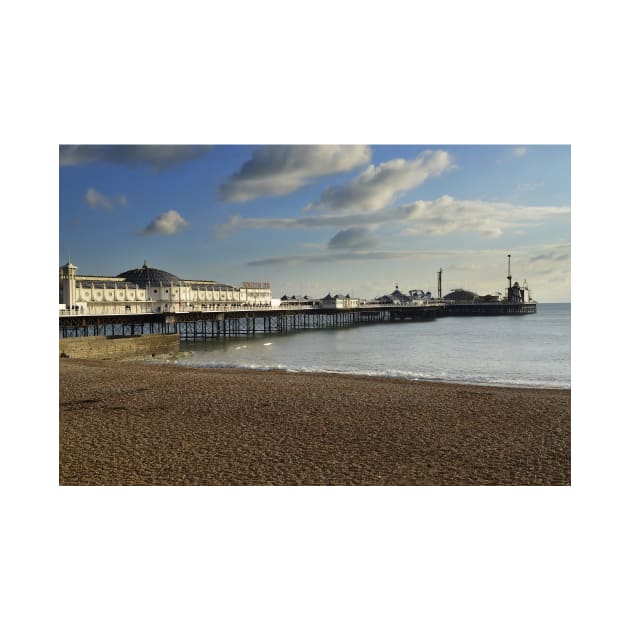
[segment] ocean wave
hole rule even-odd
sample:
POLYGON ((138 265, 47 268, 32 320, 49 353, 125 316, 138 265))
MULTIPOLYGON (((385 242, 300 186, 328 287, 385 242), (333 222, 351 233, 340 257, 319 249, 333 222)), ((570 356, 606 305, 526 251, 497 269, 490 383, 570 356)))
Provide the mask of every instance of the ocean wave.
MULTIPOLYGON (((488 376, 465 374, 442 373, 438 375, 423 371, 400 370, 394 369, 336 369, 314 366, 298 366, 279 363, 255 363, 243 361, 209 361, 204 357, 188 357, 184 359, 167 361, 171 364, 175 363, 187 367, 213 369, 246 369, 260 371, 282 371, 290 373, 336 374, 388 378, 397 378, 415 381, 420 381, 450 383, 504 387, 559 389, 570 389, 570 383, 558 381, 530 380, 525 379, 505 378, 498 379, 488 376)), ((158 360, 151 363, 159 363, 158 360)))

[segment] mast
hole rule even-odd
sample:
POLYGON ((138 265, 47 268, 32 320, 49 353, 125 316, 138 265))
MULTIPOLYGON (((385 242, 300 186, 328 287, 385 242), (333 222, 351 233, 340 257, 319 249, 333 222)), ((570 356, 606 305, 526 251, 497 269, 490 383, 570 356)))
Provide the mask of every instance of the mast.
POLYGON ((442 268, 440 268, 437 274, 438 276, 438 299, 442 299, 442 268))
POLYGON ((507 277, 509 284, 509 288, 511 291, 512 284, 511 265, 511 254, 507 254, 508 260, 508 273, 507 277))

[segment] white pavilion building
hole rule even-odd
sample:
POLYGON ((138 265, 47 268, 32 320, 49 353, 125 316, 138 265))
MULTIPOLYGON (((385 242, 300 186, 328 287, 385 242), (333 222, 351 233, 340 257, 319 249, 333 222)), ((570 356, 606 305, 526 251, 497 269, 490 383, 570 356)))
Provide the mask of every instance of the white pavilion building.
POLYGON ((61 314, 120 314, 226 310, 240 308, 267 308, 272 306, 271 289, 269 282, 245 282, 238 286, 207 280, 184 280, 166 271, 148 267, 146 261, 141 268, 128 270, 114 277, 78 275, 76 266, 69 262, 60 268, 59 305, 61 314))

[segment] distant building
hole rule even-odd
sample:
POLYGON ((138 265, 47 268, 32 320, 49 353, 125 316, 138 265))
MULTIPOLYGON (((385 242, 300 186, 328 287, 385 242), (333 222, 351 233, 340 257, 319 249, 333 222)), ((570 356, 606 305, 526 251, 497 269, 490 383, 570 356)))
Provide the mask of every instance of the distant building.
POLYGON ((499 293, 495 293, 493 294, 479 295, 476 299, 477 302, 487 303, 491 303, 503 301, 503 296, 499 293))
POLYGON ((141 268, 128 270, 114 277, 77 275, 77 267, 70 262, 60 268, 59 303, 61 309, 89 314, 103 314, 216 310, 240 307, 270 307, 272 303, 270 283, 266 282, 244 282, 240 287, 209 280, 185 280, 163 270, 148 267, 146 261, 141 268))
POLYGON ((345 295, 338 294, 333 296, 329 293, 320 300, 320 304, 321 308, 330 309, 342 309, 357 308, 359 305, 359 298, 352 298, 349 294, 345 295))
POLYGON ((444 296, 444 300, 448 302, 467 303, 472 303, 476 301, 479 296, 474 292, 462 289, 456 289, 444 296))
POLYGON ((320 300, 304 295, 305 296, 295 295, 289 296, 285 294, 280 298, 280 302, 281 306, 286 307, 302 307, 306 306, 317 307, 319 306, 320 300))
POLYGON ((425 291, 418 289, 409 290, 409 294, 412 299, 417 302, 421 302, 432 299, 432 295, 431 291, 425 291))
POLYGON ((424 292, 423 290, 417 289, 410 290, 408 294, 402 293, 399 289, 398 285, 396 285, 395 289, 392 293, 375 298, 374 302, 383 304, 402 305, 422 304, 432 300, 431 292, 424 292))
POLYGON ((282 307, 308 307, 330 309, 340 309, 357 308, 360 303, 360 298, 353 298, 348 294, 346 295, 338 294, 334 296, 329 293, 322 298, 312 298, 314 297, 295 295, 289 296, 285 294, 280 299, 282 307))
POLYGON ((444 297, 445 301, 459 304, 486 303, 494 303, 507 301, 513 303, 526 303, 532 301, 526 282, 521 287, 517 281, 510 287, 506 288, 506 298, 499 292, 491 294, 479 295, 474 292, 462 289, 453 290, 444 297))
POLYGON ((519 282, 514 282, 512 286, 506 289, 506 293, 508 296, 508 301, 513 302, 524 303, 532 301, 528 287, 525 280, 523 286, 519 286, 519 282))

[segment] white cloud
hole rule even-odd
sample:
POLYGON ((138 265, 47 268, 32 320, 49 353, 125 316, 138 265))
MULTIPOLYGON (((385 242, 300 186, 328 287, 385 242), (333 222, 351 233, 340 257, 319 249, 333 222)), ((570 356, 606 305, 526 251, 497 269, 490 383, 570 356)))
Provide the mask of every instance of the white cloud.
POLYGON ((143 230, 138 234, 145 236, 161 234, 164 235, 173 235, 179 232, 187 226, 188 226, 188 222, 182 217, 178 211, 172 209, 161 214, 157 217, 143 230))
POLYGON ((232 175, 227 182, 220 187, 220 194, 225 201, 242 202, 261 197, 287 195, 308 184, 313 179, 320 176, 349 171, 368 162, 372 153, 368 146, 360 145, 299 145, 277 146, 273 145, 257 148, 250 159, 244 163, 239 172, 232 175))
POLYGON ((522 229, 536 225, 551 216, 569 216, 570 208, 562 206, 527 206, 515 204, 474 200, 458 200, 446 195, 432 201, 420 201, 370 213, 357 212, 353 213, 308 215, 295 218, 255 218, 232 216, 228 223, 218 226, 215 233, 217 237, 224 237, 238 229, 287 229, 376 227, 380 225, 397 224, 402 226, 404 235, 443 235, 455 232, 477 233, 486 237, 496 237, 510 229, 522 229))
POLYGON ((477 233, 485 237, 495 238, 501 235, 507 230, 536 225, 550 216, 569 215, 571 210, 567 207, 545 206, 527 206, 509 203, 472 200, 458 200, 446 195, 431 202, 420 201, 398 208, 398 213, 407 214, 409 221, 403 233, 407 235, 427 234, 432 235, 443 235, 456 232, 477 233))
POLYGON ((515 148, 514 148, 512 153, 514 157, 520 157, 524 156, 527 152, 527 148, 525 147, 517 147, 515 148))
POLYGON ((84 199, 87 204, 88 205, 93 208, 102 207, 100 208, 111 209, 114 204, 127 205, 128 200, 126 196, 122 194, 117 195, 114 197, 109 197, 91 187, 86 193, 84 199))
POLYGON ((99 192, 92 188, 90 188, 86 193, 85 197, 85 201, 89 206, 93 208, 98 207, 107 208, 111 208, 112 204, 111 200, 105 195, 99 192))
POLYGON ((412 160, 396 159, 381 163, 377 166, 371 165, 362 173, 346 184, 326 189, 315 203, 309 205, 303 210, 327 210, 337 212, 350 212, 355 211, 370 212, 382 209, 390 204, 400 195, 417 187, 430 177, 437 176, 454 167, 454 159, 445 151, 424 151, 416 158, 412 160))

